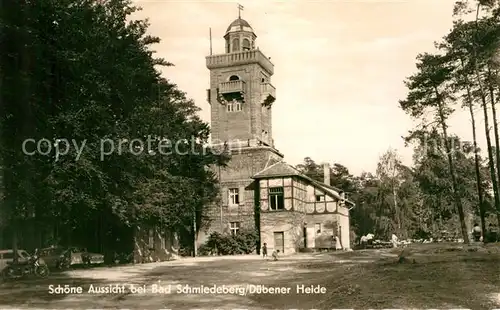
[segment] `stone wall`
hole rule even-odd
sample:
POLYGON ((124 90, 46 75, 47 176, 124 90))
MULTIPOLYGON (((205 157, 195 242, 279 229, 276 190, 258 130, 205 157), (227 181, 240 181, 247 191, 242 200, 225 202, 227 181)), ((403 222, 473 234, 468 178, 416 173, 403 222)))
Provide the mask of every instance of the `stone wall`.
POLYGON ((221 189, 220 203, 211 206, 209 212, 210 224, 206 227, 201 228, 198 235, 198 245, 204 244, 212 232, 230 233, 230 222, 236 222, 240 223, 241 229, 255 229, 258 224, 258 213, 255 212, 255 191, 256 185, 251 177, 268 166, 283 158, 282 154, 272 148, 263 146, 261 147, 250 147, 233 150, 230 161, 227 167, 222 168, 214 167, 214 171, 220 176, 220 183, 221 189), (238 206, 229 205, 229 188, 239 188, 240 202, 238 206))
POLYGON ((260 216, 261 240, 261 247, 263 243, 266 243, 270 254, 275 248, 274 232, 284 232, 284 254, 292 254, 298 252, 298 250, 304 246, 303 227, 305 219, 305 214, 294 211, 288 211, 276 211, 262 212, 260 216))

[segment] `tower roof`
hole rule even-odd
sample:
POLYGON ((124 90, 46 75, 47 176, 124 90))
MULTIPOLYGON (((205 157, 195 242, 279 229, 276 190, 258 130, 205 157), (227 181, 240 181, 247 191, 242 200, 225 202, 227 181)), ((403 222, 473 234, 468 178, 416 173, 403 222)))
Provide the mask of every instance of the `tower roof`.
POLYGON ((241 31, 246 31, 253 32, 253 30, 249 23, 246 20, 239 18, 235 20, 229 25, 229 26, 226 31, 226 34, 230 32, 241 31))

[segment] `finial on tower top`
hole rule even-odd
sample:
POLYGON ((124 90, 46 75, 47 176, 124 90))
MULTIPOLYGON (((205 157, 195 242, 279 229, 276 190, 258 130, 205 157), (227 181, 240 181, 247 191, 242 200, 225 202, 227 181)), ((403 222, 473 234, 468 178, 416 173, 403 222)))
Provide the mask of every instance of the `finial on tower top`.
POLYGON ((241 11, 245 9, 244 8, 241 4, 238 3, 238 19, 241 19, 241 11))

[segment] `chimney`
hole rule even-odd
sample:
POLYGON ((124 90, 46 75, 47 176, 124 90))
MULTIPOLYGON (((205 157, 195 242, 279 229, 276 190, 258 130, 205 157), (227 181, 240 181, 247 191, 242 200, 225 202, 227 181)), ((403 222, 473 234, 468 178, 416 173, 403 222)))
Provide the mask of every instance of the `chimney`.
POLYGON ((323 165, 324 175, 324 182, 325 184, 330 186, 331 185, 330 180, 330 167, 328 163, 324 163, 323 165))

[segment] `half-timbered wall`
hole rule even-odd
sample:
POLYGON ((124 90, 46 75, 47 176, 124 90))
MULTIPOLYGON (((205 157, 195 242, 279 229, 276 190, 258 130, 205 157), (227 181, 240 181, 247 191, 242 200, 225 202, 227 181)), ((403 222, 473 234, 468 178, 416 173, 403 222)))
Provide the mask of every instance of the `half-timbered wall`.
POLYGON ((291 177, 279 177, 275 178, 264 179, 259 181, 260 211, 260 221, 261 243, 266 243, 269 250, 272 251, 280 246, 275 244, 275 233, 283 233, 284 242, 283 249, 285 254, 295 253, 299 248, 303 247, 303 226, 305 213, 300 211, 300 206, 295 198, 297 192, 294 187, 294 182, 291 177), (284 204, 283 209, 272 209, 271 195, 279 188, 282 188, 284 204))

